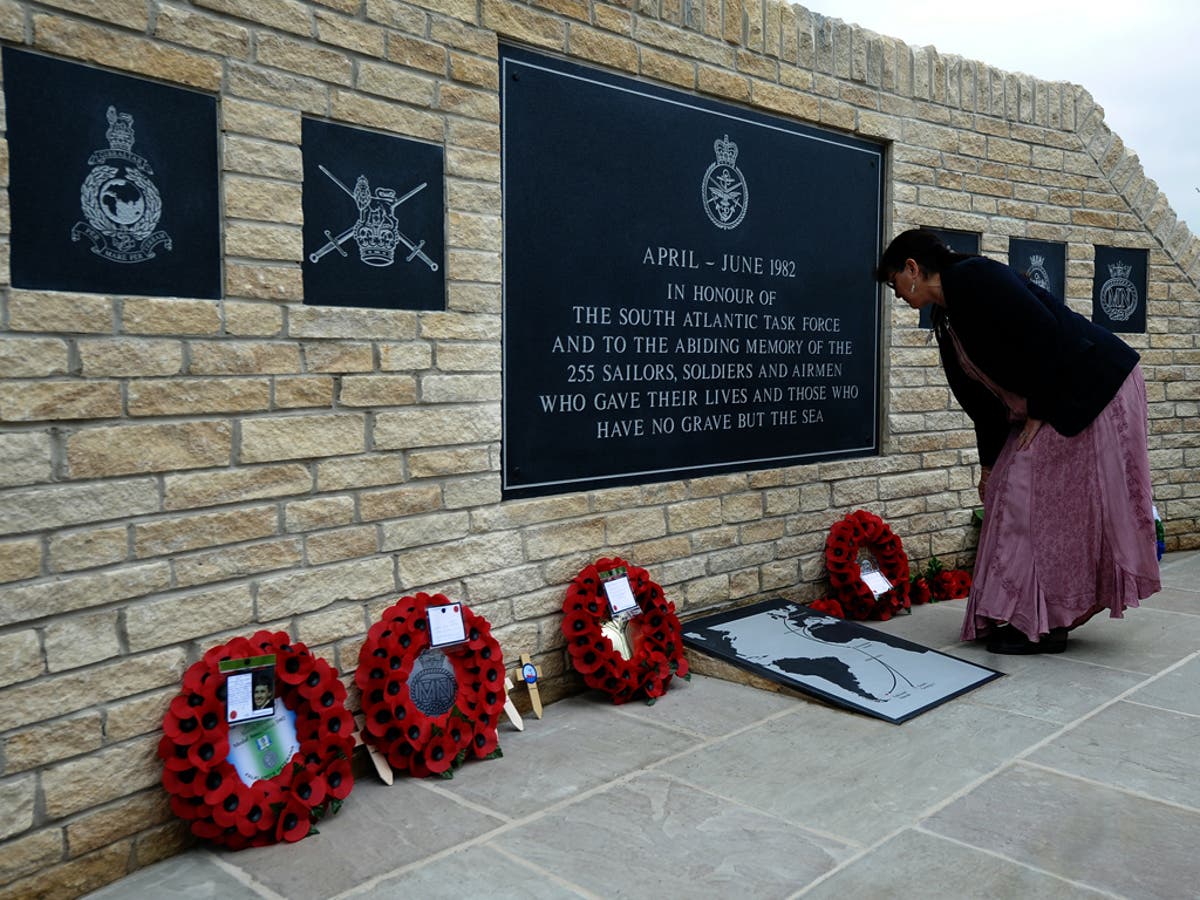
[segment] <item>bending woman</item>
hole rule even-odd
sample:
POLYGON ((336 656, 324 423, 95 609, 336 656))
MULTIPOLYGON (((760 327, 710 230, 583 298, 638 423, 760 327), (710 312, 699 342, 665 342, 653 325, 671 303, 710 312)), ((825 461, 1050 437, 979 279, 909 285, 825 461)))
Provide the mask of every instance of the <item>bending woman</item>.
POLYGON ((931 231, 911 230, 896 236, 883 255, 876 276, 914 309, 930 308, 943 368, 954 395, 973 422, 981 465, 979 492, 985 511, 962 638, 987 640, 987 650, 998 653, 1062 652, 1069 631, 1106 609, 1114 619, 1160 589, 1148 459, 1146 392, 1136 352, 1113 334, 1091 322, 1007 266, 990 259, 952 252, 931 231))

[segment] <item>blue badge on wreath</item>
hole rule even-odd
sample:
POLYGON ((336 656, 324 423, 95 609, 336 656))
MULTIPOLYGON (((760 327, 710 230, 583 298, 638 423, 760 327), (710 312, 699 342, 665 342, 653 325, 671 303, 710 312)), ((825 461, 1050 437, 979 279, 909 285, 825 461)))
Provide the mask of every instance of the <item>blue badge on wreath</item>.
POLYGON ((702 196, 705 210, 713 224, 722 229, 730 230, 738 226, 745 216, 748 206, 748 184, 736 164, 739 147, 726 136, 713 142, 717 160, 709 166, 702 181, 702 196))
POLYGON ((109 106, 107 112, 108 128, 105 133, 110 147, 94 151, 87 161, 93 168, 82 184, 80 192, 81 209, 86 220, 78 222, 72 227, 71 236, 75 242, 85 235, 92 241, 92 252, 111 261, 121 263, 140 263, 155 257, 154 249, 161 245, 167 250, 173 249, 168 232, 155 230, 162 213, 161 197, 151 178, 153 170, 147 161, 131 151, 134 141, 133 116, 109 106))

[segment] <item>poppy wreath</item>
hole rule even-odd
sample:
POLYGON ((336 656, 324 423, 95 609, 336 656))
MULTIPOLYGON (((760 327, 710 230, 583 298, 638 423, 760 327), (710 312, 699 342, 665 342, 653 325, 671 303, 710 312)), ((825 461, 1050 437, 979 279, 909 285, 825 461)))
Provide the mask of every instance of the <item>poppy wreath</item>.
POLYGON ((335 669, 285 633, 261 631, 249 638, 239 637, 208 651, 184 673, 182 691, 172 700, 165 715, 158 753, 164 764, 162 783, 169 795, 172 812, 188 822, 192 834, 232 849, 298 841, 315 830, 314 823, 329 813, 336 813, 354 785, 350 759, 355 743, 353 718, 344 706, 347 692, 335 669), (229 726, 226 719, 226 675, 218 670, 221 661, 275 654, 277 700, 294 713, 299 750, 276 776, 246 785, 229 759, 229 726))
POLYGON ((482 760, 503 756, 498 744, 497 728, 500 714, 506 702, 505 671, 501 650, 486 619, 461 606, 467 642, 445 648, 445 685, 453 673, 453 697, 442 712, 430 715, 417 705, 429 705, 419 697, 415 702, 409 683, 417 658, 430 647, 427 608, 451 603, 444 595, 420 593, 400 599, 371 628, 360 652, 355 681, 362 693, 362 709, 365 721, 364 739, 385 755, 392 769, 420 778, 435 774, 447 779, 471 755, 482 760))
POLYGON ((957 569, 947 569, 937 557, 933 557, 922 572, 913 574, 910 590, 910 595, 913 605, 926 602, 939 602, 967 597, 972 583, 972 579, 969 571, 957 569))
POLYGON ((812 606, 835 616, 834 603, 845 618, 860 620, 873 619, 885 621, 902 610, 910 607, 910 568, 900 540, 880 517, 864 510, 856 510, 832 525, 826 540, 825 559, 831 587, 831 596, 812 606), (858 554, 864 551, 870 553, 877 562, 880 573, 894 586, 877 598, 862 577, 858 554))
POLYGON ((568 588, 563 608, 562 628, 573 668, 582 676, 587 686, 609 694, 614 704, 622 704, 643 691, 650 704, 665 692, 673 675, 689 679, 687 660, 684 656, 681 629, 673 603, 667 601, 661 587, 649 579, 648 571, 618 558, 603 558, 583 568, 568 588), (632 652, 629 660, 619 653, 601 629, 611 617, 599 572, 626 567, 632 592, 641 610, 629 620, 627 627, 632 652))

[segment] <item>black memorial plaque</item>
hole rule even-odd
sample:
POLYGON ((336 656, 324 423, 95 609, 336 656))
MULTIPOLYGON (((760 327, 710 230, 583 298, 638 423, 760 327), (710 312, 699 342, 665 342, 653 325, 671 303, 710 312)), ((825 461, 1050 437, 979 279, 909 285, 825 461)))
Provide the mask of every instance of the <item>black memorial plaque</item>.
MULTIPOLYGON (((969 232, 955 229, 939 228, 920 226, 921 230, 931 232, 937 235, 948 248, 958 253, 977 255, 980 251, 980 235, 975 232, 969 232)), ((928 329, 932 328, 932 314, 930 305, 920 309, 919 318, 919 326, 928 329)))
POLYGON ((304 302, 309 305, 421 310, 444 310, 444 210, 443 147, 436 145, 307 118, 302 121, 303 167, 304 302))
POLYGON ((1017 238, 1013 237, 1009 242, 1009 265, 1058 299, 1062 301, 1065 297, 1065 281, 1066 247, 1063 243, 1017 238))
POLYGON ((2 49, 10 169, 9 192, 12 219, 10 276, 15 287, 52 290, 216 298, 222 295, 216 101, 209 95, 7 47, 2 49))
POLYGON ((1148 272, 1148 250, 1095 245, 1095 268, 1093 284, 1093 321, 1115 333, 1146 333, 1146 321, 1148 272))
POLYGON ((532 495, 873 454, 878 450, 880 305, 872 270, 880 254, 882 150, 878 145, 598 71, 528 51, 501 48, 504 228, 503 490, 506 496, 532 495))

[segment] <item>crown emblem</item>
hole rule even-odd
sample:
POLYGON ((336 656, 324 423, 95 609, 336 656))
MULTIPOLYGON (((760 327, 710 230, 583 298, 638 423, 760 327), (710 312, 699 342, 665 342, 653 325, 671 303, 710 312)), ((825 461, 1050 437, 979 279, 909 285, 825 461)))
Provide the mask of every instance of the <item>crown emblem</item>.
POLYGON ((133 124, 133 115, 126 113, 118 113, 113 106, 109 106, 107 112, 107 119, 109 126, 106 132, 106 138, 109 142, 110 148, 125 151, 130 151, 135 141, 135 134, 133 124))
POLYGON ((735 167, 738 154, 738 148, 735 142, 730 141, 727 134, 722 139, 714 140, 714 148, 718 164, 728 166, 731 168, 735 167))
POLYGON ((398 223, 391 210, 396 198, 395 190, 381 188, 377 190, 370 203, 361 210, 360 219, 355 228, 354 236, 363 262, 375 266, 386 266, 392 264, 396 247, 400 241, 398 223))
POLYGON ((1133 266, 1119 262, 1107 265, 1111 277, 1121 279, 1127 279, 1133 266))
POLYGON ((1035 254, 1030 256, 1029 262, 1032 267, 1039 267, 1043 265, 1045 260, 1044 255, 1035 254))

